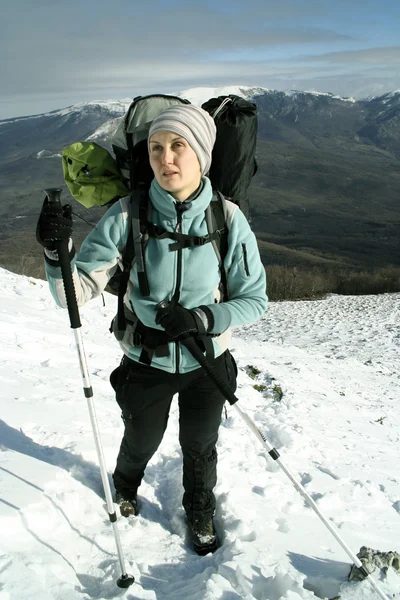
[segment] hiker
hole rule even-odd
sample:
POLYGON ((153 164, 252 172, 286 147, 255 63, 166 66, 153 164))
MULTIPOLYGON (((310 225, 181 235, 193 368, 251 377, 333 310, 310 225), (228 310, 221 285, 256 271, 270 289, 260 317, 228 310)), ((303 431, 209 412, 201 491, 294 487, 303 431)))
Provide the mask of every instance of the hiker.
MULTIPOLYGON (((235 392, 237 368, 228 349, 231 327, 257 321, 263 314, 267 305, 265 274, 255 238, 244 215, 236 205, 227 200, 228 249, 224 260, 228 298, 224 300, 220 284, 221 272, 216 254, 211 243, 191 244, 186 239, 196 240, 207 235, 205 212, 214 195, 208 176, 216 131, 213 118, 202 108, 190 104, 170 106, 152 121, 148 138, 149 159, 154 176, 150 189, 151 219, 155 230, 148 240, 145 250, 146 273, 149 285, 149 296, 141 295, 135 262, 132 267, 124 303, 127 326, 124 332, 114 331, 124 353, 121 364, 110 376, 123 417, 125 429, 113 476, 117 502, 124 517, 138 513, 137 492, 147 464, 158 448, 166 428, 172 397, 178 393, 179 411, 179 437, 183 458, 183 502, 196 552, 203 554, 217 549, 218 541, 213 521, 216 501, 213 491, 217 480, 217 460, 216 443, 225 398, 182 342, 190 337, 195 339, 218 374, 235 392), (171 240, 159 231, 183 234, 171 249, 171 240)), ((38 221, 37 239, 45 248, 46 272, 52 294, 59 306, 66 305, 56 247, 57 242, 68 240, 76 294, 79 306, 102 293, 115 271, 128 237, 129 223, 129 196, 115 203, 105 214, 82 244, 79 254, 75 256, 73 244, 71 211, 68 206, 56 209, 45 201, 38 221)))

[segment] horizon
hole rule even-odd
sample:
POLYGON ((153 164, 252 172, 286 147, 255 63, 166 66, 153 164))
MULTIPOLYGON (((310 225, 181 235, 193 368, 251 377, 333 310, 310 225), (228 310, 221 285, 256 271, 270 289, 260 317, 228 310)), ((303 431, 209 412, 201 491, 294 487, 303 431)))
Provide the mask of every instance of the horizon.
MULTIPOLYGON (((200 86, 187 89, 177 92, 176 90, 159 92, 181 97, 192 96, 192 100, 188 99, 194 104, 198 103, 193 98, 197 95, 201 98, 200 104, 213 95, 223 95, 234 92, 234 87, 238 90, 259 89, 265 93, 272 92, 283 93, 290 96, 297 93, 302 94, 309 94, 331 96, 331 97, 353 102, 366 101, 390 94, 395 94, 400 93, 400 88, 386 91, 384 93, 357 98, 350 96, 341 96, 332 92, 322 92, 318 90, 301 90, 297 89, 289 90, 282 90, 271 88, 265 88, 261 86, 253 86, 252 85, 242 85, 210 86, 200 86), (205 94, 203 99, 200 91, 207 90, 212 93, 205 94)), ((133 100, 133 95, 132 98, 122 98, 92 99, 74 103, 66 106, 59 106, 39 113, 15 115, 3 118, 0 118, 0 122, 38 117, 48 115, 70 109, 99 104, 125 104, 129 105, 133 100)), ((144 96, 148 94, 143 93, 144 96)))
POLYGON ((245 5, 237 0, 223 1, 217 5, 206 1, 200 8, 194 0, 150 0, 142 6, 122 0, 111 6, 103 0, 89 0, 83 5, 77 0, 61 5, 42 0, 33 7, 27 0, 16 0, 4 11, 0 25, 1 64, 0 120, 40 114, 99 98, 122 98, 145 94, 206 86, 248 85, 285 92, 290 90, 315 91, 359 99, 380 95, 400 88, 400 48, 398 37, 400 10, 395 0, 354 0, 350 3, 339 0, 333 5, 327 0, 283 0, 278 4, 268 0, 250 0, 245 5))

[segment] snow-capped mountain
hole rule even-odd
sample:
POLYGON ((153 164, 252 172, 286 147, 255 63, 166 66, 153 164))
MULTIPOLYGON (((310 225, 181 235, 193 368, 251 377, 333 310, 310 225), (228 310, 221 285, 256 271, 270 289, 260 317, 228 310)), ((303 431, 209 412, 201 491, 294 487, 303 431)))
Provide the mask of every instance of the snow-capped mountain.
MULTIPOLYGON (((225 86, 221 87, 203 87, 189 88, 184 90, 171 92, 172 95, 187 99, 194 104, 200 105, 210 98, 215 97, 233 94, 248 99, 267 94, 277 94, 293 98, 304 95, 310 96, 331 98, 347 102, 358 102, 353 98, 349 98, 343 97, 329 93, 316 91, 305 91, 293 90, 282 92, 258 86, 225 86)), ((44 113, 0 120, 0 126, 27 120, 27 119, 47 117, 51 118, 58 117, 65 117, 69 118, 72 115, 80 115, 82 119, 86 116, 91 115, 96 112, 107 113, 114 116, 122 116, 126 111, 132 101, 131 97, 120 100, 92 101, 79 103, 60 109, 44 113)), ((381 97, 396 97, 396 94, 400 94, 400 90, 381 97)))
POLYGON ((111 114, 118 114, 122 115, 127 109, 131 101, 130 98, 126 100, 92 101, 79 103, 60 109, 35 115, 12 118, 0 121, 0 126, 2 126, 23 121, 34 118, 42 118, 47 117, 52 118, 65 117, 70 118, 71 115, 78 115, 82 119, 89 115, 98 112, 105 115, 108 111, 111 114))
MULTIPOLYGON (((400 264, 400 251, 398 243, 398 200, 400 193, 400 182, 398 178, 400 153, 400 91, 360 101, 316 91, 298 91, 284 92, 257 87, 230 86, 185 89, 175 93, 199 105, 211 97, 234 94, 254 100, 258 109, 258 172, 252 183, 252 222, 260 241, 263 259, 271 260, 270 248, 262 249, 264 240, 279 245, 289 244, 290 251, 312 248, 324 261, 338 255, 356 266, 400 264), (338 234, 347 240, 338 246, 338 234)), ((0 121, 0 191, 3 197, 13 201, 0 204, 0 225, 5 218, 5 231, 20 231, 22 224, 28 229, 36 218, 43 187, 64 185, 60 154, 63 147, 78 141, 91 140, 111 150, 111 136, 132 100, 126 99, 86 102, 43 114, 0 121), (30 219, 15 221, 15 212, 30 219)), ((0 251, 9 254, 10 243, 7 235, 0 242, 0 251)), ((274 254, 272 259, 285 264, 289 257, 274 254)), ((9 257, 3 264, 9 266, 9 257)))
MULTIPOLYGON (((364 134, 376 125, 382 129, 386 123, 390 123, 391 139, 398 133, 400 109, 400 91, 361 101, 316 91, 295 91, 283 92, 260 87, 238 86, 226 86, 224 87, 209 87, 191 88, 174 93, 179 97, 186 98, 199 106, 211 97, 233 94, 253 100, 257 104, 261 123, 266 119, 282 120, 306 125, 309 130, 313 131, 313 121, 330 121, 328 128, 337 131, 345 121, 347 129, 351 119, 356 134, 368 124, 369 129, 364 129, 364 134)), ((80 103, 61 109, 42 114, 0 121, 0 152, 5 153, 15 150, 23 150, 23 154, 37 154, 46 149, 53 155, 58 154, 62 146, 80 140, 89 140, 107 143, 116 127, 119 118, 124 115, 132 99, 123 99, 80 103)), ((381 141, 374 131, 374 143, 382 142, 387 136, 384 129, 381 141)), ((398 145, 392 140, 393 149, 400 152, 400 141, 398 145)), ((262 127, 260 133, 268 135, 268 128, 262 127)))
MULTIPOLYGON (((353 135, 371 136, 375 144, 391 150, 400 153, 400 117, 400 91, 361 101, 332 94, 315 91, 301 91, 295 90, 284 92, 258 87, 228 86, 219 88, 191 88, 173 94, 186 99, 197 105, 202 105, 208 98, 234 94, 254 101, 258 107, 261 135, 274 136, 275 125, 270 123, 272 118, 275 122, 283 121, 286 125, 296 124, 297 128, 314 139, 316 135, 339 135, 353 128, 353 135), (389 134, 386 125, 390 128, 389 134)), ((130 101, 103 104, 109 111, 110 117, 90 134, 85 140, 95 141, 108 147, 119 118, 124 114, 130 101)), ((78 110, 88 109, 88 103, 80 108, 80 104, 65 110, 74 113, 78 110)))
POLYGON ((190 88, 177 93, 176 95, 187 99, 191 102, 197 105, 201 105, 210 98, 228 95, 235 95, 249 99, 269 92, 268 88, 243 86, 227 86, 223 87, 206 87, 190 88))

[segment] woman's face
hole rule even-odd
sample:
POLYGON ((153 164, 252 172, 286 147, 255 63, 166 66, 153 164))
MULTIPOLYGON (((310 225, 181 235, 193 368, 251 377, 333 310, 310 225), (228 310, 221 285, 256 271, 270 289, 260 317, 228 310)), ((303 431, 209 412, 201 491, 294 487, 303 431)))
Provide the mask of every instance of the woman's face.
POLYGON ((167 131, 157 131, 151 137, 149 143, 149 152, 150 164, 157 182, 177 200, 181 202, 187 199, 198 189, 201 179, 201 169, 199 161, 195 152, 186 140, 175 133, 167 131))

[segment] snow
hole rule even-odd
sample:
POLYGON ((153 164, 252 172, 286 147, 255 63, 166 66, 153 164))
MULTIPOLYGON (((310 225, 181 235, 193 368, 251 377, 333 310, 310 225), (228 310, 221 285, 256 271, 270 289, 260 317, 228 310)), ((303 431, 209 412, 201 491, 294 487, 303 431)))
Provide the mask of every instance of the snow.
POLYGON ((119 124, 121 117, 119 117, 108 120, 98 128, 89 136, 84 141, 91 142, 95 141, 100 138, 104 138, 113 136, 119 124))
POLYGON ((98 106, 113 113, 117 112, 123 115, 127 110, 132 101, 131 99, 125 98, 127 99, 117 100, 95 101, 84 102, 73 105, 57 111, 52 111, 51 113, 47 113, 47 115, 55 115, 64 116, 77 111, 81 110, 90 109, 94 107, 94 106, 98 106))
POLYGON ((400 94, 400 88, 399 90, 395 90, 391 92, 388 92, 382 95, 372 97, 372 99, 378 98, 376 99, 381 99, 384 104, 386 104, 390 102, 391 100, 392 99, 396 97, 400 94))
POLYGON ((252 97, 266 93, 271 90, 265 88, 244 86, 225 86, 223 87, 204 87, 190 88, 179 92, 175 92, 173 95, 188 99, 193 104, 200 106, 205 102, 211 98, 228 95, 236 95, 245 98, 252 97))
POLYGON ((122 116, 127 110, 132 100, 130 99, 123 99, 119 100, 91 101, 78 103, 64 108, 51 111, 50 112, 13 118, 0 121, 0 126, 6 124, 14 123, 19 121, 23 121, 27 119, 32 119, 46 117, 60 117, 67 116, 73 113, 80 112, 84 112, 87 110, 91 110, 97 106, 112 113, 118 112, 122 116))
POLYGON ((316 96, 326 96, 332 99, 336 99, 345 102, 355 103, 358 101, 353 97, 345 97, 337 95, 327 92, 322 92, 314 90, 303 90, 305 91, 292 90, 292 91, 287 93, 287 95, 306 94, 308 94, 316 96))
POLYGON ((61 153, 57 153, 55 154, 48 150, 45 150, 45 149, 38 152, 36 157, 39 159, 46 158, 44 159, 53 158, 62 158, 62 154, 61 153))
MULTIPOLYGON (((84 394, 74 339, 66 312, 54 306, 46 282, 0 270, 1 363, 0 478, 0 600, 85 600, 90 599, 163 600, 295 600, 341 596, 342 600, 365 600, 379 597, 367 581, 347 582, 352 561, 246 425, 234 407, 228 406, 220 428, 216 526, 223 543, 215 554, 199 558, 190 547, 181 502, 181 456, 178 441, 176 400, 163 442, 148 467, 140 493, 140 516, 117 520, 127 568, 137 581, 126 591, 115 586, 120 573, 113 532, 107 514, 88 411, 84 394)), ((400 551, 400 417, 399 400, 400 294, 343 298, 333 295, 319 301, 272 303, 261 322, 236 329, 231 348, 239 366, 238 395, 241 409, 250 416, 355 554, 363 544, 382 551, 400 551)), ((111 477, 122 434, 122 421, 107 379, 118 363, 121 351, 107 330, 116 309, 116 298, 106 294, 81 309, 82 331, 107 469, 111 477)), ((389 597, 400 598, 400 577, 391 568, 386 580, 376 571, 373 576, 389 597)))
POLYGON ((279 93, 289 97, 301 94, 305 94, 317 96, 326 96, 333 99, 337 99, 346 102, 354 103, 358 101, 351 97, 343 97, 329 93, 312 90, 303 91, 295 90, 281 91, 268 88, 243 86, 226 86, 218 88, 206 87, 191 88, 174 94, 188 99, 195 104, 200 105, 210 98, 215 97, 232 94, 247 98, 252 98, 259 95, 279 93))

